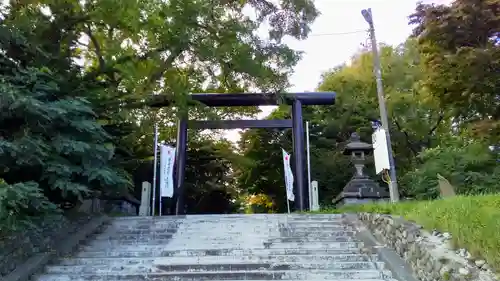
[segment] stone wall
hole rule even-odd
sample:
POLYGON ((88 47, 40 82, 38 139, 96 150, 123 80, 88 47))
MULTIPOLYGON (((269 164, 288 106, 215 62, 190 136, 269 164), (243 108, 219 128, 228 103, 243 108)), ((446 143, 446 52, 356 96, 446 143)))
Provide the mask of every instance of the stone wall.
POLYGON ((48 252, 59 242, 75 232, 93 217, 89 215, 81 215, 70 220, 63 216, 59 215, 55 215, 35 222, 33 227, 27 227, 22 230, 0 236, 0 278, 11 272, 18 266, 24 263, 28 258, 37 253, 48 252))
POLYGON ((388 215, 384 215, 367 213, 359 213, 358 217, 370 230, 374 235, 378 241, 395 250, 412 268, 415 275, 419 280, 426 281, 456 281, 474 280, 489 281, 498 280, 493 273, 484 260, 473 260, 465 248, 457 251, 451 248, 449 241, 451 234, 434 231, 431 233, 424 230, 419 225, 406 221, 399 217, 393 217, 388 215))

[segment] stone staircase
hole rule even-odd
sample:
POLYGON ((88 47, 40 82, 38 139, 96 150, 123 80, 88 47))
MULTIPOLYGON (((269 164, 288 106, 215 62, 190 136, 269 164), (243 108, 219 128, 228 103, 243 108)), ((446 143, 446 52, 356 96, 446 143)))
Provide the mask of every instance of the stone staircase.
POLYGON ((356 240, 354 230, 345 222, 346 218, 342 215, 278 214, 259 214, 257 215, 196 215, 181 217, 132 217, 116 218, 100 233, 91 238, 74 256, 60 259, 45 268, 45 272, 32 279, 36 281, 116 281, 120 280, 137 281, 143 280, 160 281, 170 280, 183 281, 208 280, 335 280, 340 281, 354 280, 367 281, 394 280, 375 255, 364 254, 362 243, 356 240))

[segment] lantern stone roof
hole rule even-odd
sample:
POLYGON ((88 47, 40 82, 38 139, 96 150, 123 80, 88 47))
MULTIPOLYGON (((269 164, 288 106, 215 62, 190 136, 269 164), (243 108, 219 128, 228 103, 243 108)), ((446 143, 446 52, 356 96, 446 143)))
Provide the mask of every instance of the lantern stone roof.
POLYGON ((343 152, 344 155, 350 155, 354 152, 363 152, 366 154, 372 153, 373 149, 373 145, 365 142, 360 141, 360 137, 355 131, 353 134, 352 132, 350 139, 343 152))

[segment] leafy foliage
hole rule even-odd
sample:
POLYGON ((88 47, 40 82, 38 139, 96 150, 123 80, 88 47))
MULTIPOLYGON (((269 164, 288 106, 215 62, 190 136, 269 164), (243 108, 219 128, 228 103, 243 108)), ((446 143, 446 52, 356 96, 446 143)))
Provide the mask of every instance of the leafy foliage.
MULTIPOLYGON (((276 130, 256 129, 254 130, 249 130, 242 134, 239 145, 240 152, 244 158, 249 160, 238 165, 235 174, 237 181, 237 187, 248 194, 258 196, 255 198, 260 198, 265 201, 262 196, 273 202, 278 212, 286 212, 286 200, 283 176, 282 148, 290 152, 292 151, 291 147, 291 130, 276 130)), ((269 116, 270 119, 286 118, 290 115, 283 109, 279 109, 269 116)), ((254 205, 260 205, 265 206, 265 203, 255 203, 254 205)))
POLYGON ((186 199, 185 204, 188 213, 219 213, 236 212, 239 207, 233 199, 238 197, 238 191, 234 189, 234 180, 232 176, 232 160, 237 161, 238 156, 234 154, 234 149, 231 144, 225 141, 221 141, 214 143, 206 140, 201 142, 191 142, 187 156, 187 160, 185 188, 186 199))
POLYGON ((497 164, 497 155, 489 149, 487 145, 483 142, 458 136, 450 136, 448 139, 443 141, 441 145, 423 151, 419 156, 422 160, 422 164, 416 167, 415 170, 408 172, 403 179, 412 194, 418 199, 434 199, 439 196, 439 192, 437 178, 437 174, 444 176, 455 188, 457 193, 462 194, 479 194, 500 192, 498 182, 500 175, 500 170, 497 164))
MULTIPOLYGON (((97 122, 89 102, 61 89, 63 78, 47 68, 24 67, 21 63, 3 53, 0 58, 0 112, 0 157, 0 176, 4 181, 1 186, 0 214, 7 217, 8 224, 22 216, 34 216, 41 212, 47 211, 64 202, 80 200, 91 190, 108 190, 128 187, 128 180, 109 164, 114 152, 113 147, 109 142, 110 137, 97 122)), ((13 43, 8 41, 0 41, 2 48, 12 47, 13 43)))
POLYGON ((464 123, 479 123, 486 126, 481 126, 482 135, 498 139, 499 100, 497 90, 500 86, 500 63, 499 32, 500 20, 499 15, 500 1, 496 0, 488 1, 456 0, 450 6, 438 5, 419 5, 414 13, 410 18, 410 23, 415 25, 414 34, 418 39, 420 52, 423 54, 425 69, 427 76, 422 82, 423 87, 427 88, 430 94, 438 98, 442 106, 452 109, 457 122, 464 123))
POLYGON ((51 54, 66 54, 58 62, 64 61, 72 69, 71 59, 84 59, 86 81, 96 79, 106 84, 108 93, 94 97, 109 106, 131 99, 141 98, 152 93, 175 96, 176 101, 189 92, 238 92, 253 88, 265 91, 278 91, 288 86, 288 76, 299 58, 299 54, 280 42, 287 35, 302 39, 306 37, 309 31, 308 25, 315 19, 318 13, 310 1, 300 0, 275 2, 262 0, 244 1, 156 1, 144 0, 125 3, 116 0, 94 1, 61 1, 45 0, 13 4, 7 8, 4 24, 21 29, 27 36, 29 40, 51 54), (263 23, 269 23, 269 34, 267 40, 261 39, 256 32, 263 23), (248 11, 254 11, 257 17, 248 17, 248 11))
POLYGON ((273 213, 273 210, 274 204, 271 198, 265 194, 260 194, 252 195, 248 196, 247 201, 246 213, 273 213))
POLYGON ((48 201, 39 187, 34 181, 17 183, 9 185, 4 181, 0 179, 0 217, 1 221, 0 226, 0 235, 9 230, 15 229, 30 223, 30 219, 34 216, 32 212, 35 208, 38 213, 36 215, 43 215, 47 213, 51 213, 57 210, 57 206, 48 201))

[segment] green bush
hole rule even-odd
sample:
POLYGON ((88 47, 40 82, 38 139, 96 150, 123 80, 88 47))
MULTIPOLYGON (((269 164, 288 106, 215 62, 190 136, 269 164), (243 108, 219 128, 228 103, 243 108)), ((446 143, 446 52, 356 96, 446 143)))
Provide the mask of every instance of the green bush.
MULTIPOLYGON (((0 57, 0 180, 0 220, 4 229, 28 221, 30 217, 37 216, 55 210, 58 205, 67 202, 75 203, 92 190, 96 189, 106 191, 127 188, 131 184, 123 173, 113 167, 110 162, 114 155, 114 150, 110 137, 100 125, 89 102, 76 93, 85 94, 65 86, 65 76, 44 68, 31 67, 8 56, 10 52, 3 52, 0 57)), ((7 49, 23 40, 9 40, 0 35, 0 48, 7 49)))
POLYGON ((500 169, 497 164, 497 155, 489 149, 488 145, 478 140, 472 140, 459 136, 451 136, 439 146, 424 150, 419 156, 422 162, 418 167, 404 175, 401 180, 405 193, 417 199, 434 199, 438 197, 439 193, 437 177, 438 173, 444 177, 454 186, 457 193, 464 195, 474 195, 500 192, 500 187, 498 183, 500 179, 500 169))
POLYGON ((10 186, 1 179, 0 180, 0 235, 9 231, 30 223, 31 219, 30 212, 25 212, 29 209, 37 209, 37 215, 40 215, 57 210, 56 206, 47 200, 42 192, 39 188, 37 183, 31 182, 17 183, 10 186))

